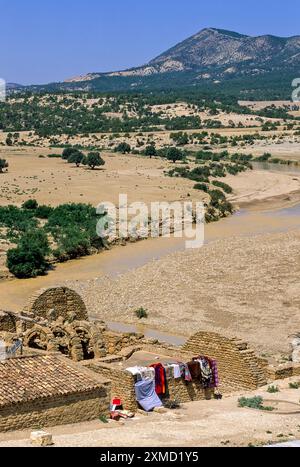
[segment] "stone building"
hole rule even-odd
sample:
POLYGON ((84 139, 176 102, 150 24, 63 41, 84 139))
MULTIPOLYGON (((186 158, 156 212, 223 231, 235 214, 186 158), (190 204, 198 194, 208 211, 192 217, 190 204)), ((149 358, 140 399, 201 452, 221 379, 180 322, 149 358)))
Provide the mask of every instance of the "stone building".
MULTIPOLYGON (((146 339, 143 334, 111 332, 102 321, 91 321, 84 302, 76 292, 65 287, 53 287, 38 292, 30 299, 26 307, 20 313, 0 312, 0 338, 8 348, 19 338, 23 343, 23 356, 17 356, 0 362, 0 430, 70 423, 96 418, 108 412, 110 399, 116 397, 121 399, 125 408, 134 411, 138 409, 134 389, 135 379, 126 369, 131 366, 147 366, 156 362, 189 362, 194 356, 203 355, 217 360, 220 380, 220 392, 225 393, 244 390, 251 390, 266 384, 271 372, 265 360, 258 358, 245 342, 235 338, 227 338, 216 333, 198 332, 181 347, 171 346, 153 339, 146 339)), ((167 382, 168 388, 168 398, 184 402, 209 398, 213 397, 213 390, 204 390, 199 381, 186 382, 182 379, 177 380, 169 378, 167 382)))
POLYGON ((0 362, 0 431, 16 430, 80 422, 94 419, 102 414, 108 414, 110 391, 110 382, 98 376, 94 373, 73 363, 64 356, 51 354, 53 355, 46 355, 23 356, 4 360, 0 362))

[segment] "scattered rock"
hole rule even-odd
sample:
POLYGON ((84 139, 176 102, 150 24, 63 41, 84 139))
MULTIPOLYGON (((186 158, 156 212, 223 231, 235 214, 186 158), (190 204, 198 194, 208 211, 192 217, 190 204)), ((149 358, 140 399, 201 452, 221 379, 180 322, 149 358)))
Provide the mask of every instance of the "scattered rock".
POLYGON ((169 411, 164 407, 156 407, 152 410, 155 412, 161 414, 167 413, 169 411))
POLYGON ((52 435, 49 433, 42 431, 34 431, 33 433, 32 431, 30 438, 32 446, 33 445, 42 447, 51 446, 54 444, 53 441, 52 435))
POLYGON ((300 363, 300 335, 298 334, 294 336, 291 342, 292 350, 292 361, 296 363, 300 363))
POLYGON ((141 409, 139 409, 138 408, 137 413, 144 416, 149 416, 150 414, 150 413, 145 411, 141 409))

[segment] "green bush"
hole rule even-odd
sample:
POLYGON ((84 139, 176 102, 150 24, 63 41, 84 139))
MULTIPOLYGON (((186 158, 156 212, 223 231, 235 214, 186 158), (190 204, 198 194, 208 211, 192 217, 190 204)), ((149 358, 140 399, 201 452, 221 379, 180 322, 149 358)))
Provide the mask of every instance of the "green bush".
POLYGON ((59 238, 58 249, 53 252, 54 256, 60 261, 67 259, 74 259, 79 257, 88 255, 91 245, 89 236, 87 232, 83 232, 77 227, 71 226, 64 229, 63 235, 59 238))
POLYGON ((258 162, 265 162, 269 160, 272 156, 272 154, 268 153, 264 153, 263 155, 256 158, 255 161, 258 162))
POLYGON ((131 146, 127 143, 123 142, 121 143, 116 147, 115 151, 117 152, 121 152, 123 154, 130 153, 131 149, 131 146))
POLYGON ((147 318, 148 316, 147 310, 142 307, 141 307, 135 311, 136 316, 140 319, 147 318))
POLYGON ((251 398, 247 398, 243 397, 239 399, 238 398, 238 403, 239 407, 243 407, 254 408, 260 410, 269 411, 273 411, 275 407, 267 406, 263 406, 263 398, 260 396, 255 396, 251 398))
POLYGON ((213 185, 223 189, 224 192, 228 194, 232 193, 232 187, 225 183, 220 181, 213 181, 212 183, 213 185))
POLYGON ((300 387, 300 382, 290 382, 289 384, 289 388, 294 389, 299 389, 300 387))
POLYGON ((276 393, 280 391, 278 387, 279 386, 272 385, 270 386, 268 386, 267 391, 269 393, 276 393))
POLYGON ((226 201, 226 199, 224 194, 222 191, 217 189, 212 189, 214 190, 209 190, 208 192, 211 198, 211 205, 215 207, 217 207, 222 203, 220 202, 226 201))
POLYGON ((63 160, 68 160, 71 155, 75 152, 77 152, 77 149, 72 147, 68 147, 64 149, 62 153, 62 156, 61 156, 63 160))
POLYGON ((17 247, 8 251, 7 256, 7 266, 10 272, 18 278, 30 278, 45 274, 49 266, 46 258, 50 251, 47 237, 44 231, 36 229, 28 232, 21 237, 17 247))
POLYGON ((50 215, 53 211, 54 208, 51 207, 46 205, 41 205, 40 207, 39 205, 35 211, 35 217, 39 219, 48 219, 50 215))
POLYGON ((194 189, 200 190, 206 192, 204 193, 208 193, 209 189, 208 185, 204 183, 198 183, 194 185, 194 189))
POLYGON ((29 230, 37 227, 37 220, 34 218, 35 212, 34 210, 21 209, 15 206, 9 205, 10 206, 0 207, 0 226, 8 229, 7 238, 13 241, 18 239, 22 234, 29 230))
POLYGON ((33 199, 29 199, 22 204, 22 208, 25 209, 32 210, 36 210, 38 207, 38 203, 37 201, 33 199))

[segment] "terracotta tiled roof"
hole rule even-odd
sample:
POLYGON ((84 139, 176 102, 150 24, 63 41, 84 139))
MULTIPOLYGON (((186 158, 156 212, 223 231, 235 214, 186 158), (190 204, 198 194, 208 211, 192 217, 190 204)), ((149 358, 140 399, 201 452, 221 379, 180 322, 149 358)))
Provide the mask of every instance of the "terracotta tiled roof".
POLYGON ((69 394, 80 393, 99 388, 103 385, 100 380, 95 374, 95 379, 85 369, 81 369, 79 365, 68 361, 67 358, 54 355, 46 355, 42 356, 32 356, 12 358, 0 362, 0 407, 11 404, 15 404, 28 401, 47 398, 53 396, 61 396, 69 394))

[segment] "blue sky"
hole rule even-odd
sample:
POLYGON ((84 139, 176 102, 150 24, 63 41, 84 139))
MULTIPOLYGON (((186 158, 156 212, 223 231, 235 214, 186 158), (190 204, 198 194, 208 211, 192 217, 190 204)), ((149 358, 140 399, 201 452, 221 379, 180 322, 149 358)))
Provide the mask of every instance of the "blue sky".
POLYGON ((205 27, 214 27, 232 30, 250 35, 271 34, 283 36, 300 35, 300 0, 215 0, 211 1, 203 0, 84 0, 0 0, 0 36, 1 44, 0 77, 10 82, 17 82, 26 84, 56 81, 88 72, 118 70, 143 64, 177 43, 205 27))

